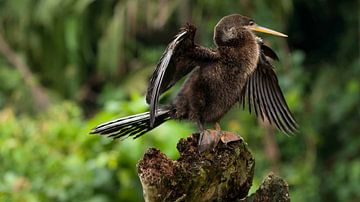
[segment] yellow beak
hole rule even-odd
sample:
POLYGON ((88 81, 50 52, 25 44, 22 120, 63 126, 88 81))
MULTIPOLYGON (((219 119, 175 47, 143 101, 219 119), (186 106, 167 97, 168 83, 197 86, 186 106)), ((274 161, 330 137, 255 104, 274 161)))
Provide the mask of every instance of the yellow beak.
POLYGON ((256 25, 249 26, 250 29, 254 31, 265 33, 274 35, 282 37, 288 37, 288 36, 284 34, 270 29, 257 25, 256 25))

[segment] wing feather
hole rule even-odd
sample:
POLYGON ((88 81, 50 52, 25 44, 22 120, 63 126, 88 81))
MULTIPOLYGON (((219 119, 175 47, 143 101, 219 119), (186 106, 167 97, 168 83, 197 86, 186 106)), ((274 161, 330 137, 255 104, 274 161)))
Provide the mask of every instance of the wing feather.
POLYGON ((274 101, 275 101, 273 97, 272 98, 271 90, 273 90, 269 88, 270 86, 269 82, 269 78, 265 78, 263 83, 266 89, 265 91, 269 100, 269 105, 268 107, 273 111, 274 115, 275 121, 280 128, 284 133, 291 133, 291 132, 287 126, 283 123, 282 118, 281 112, 277 106, 274 101))
MULTIPOLYGON (((182 29, 175 37, 174 40, 170 43, 160 59, 160 60, 156 68, 150 81, 149 87, 147 95, 147 101, 149 101, 150 107, 150 124, 151 128, 154 124, 156 115, 156 109, 158 108, 158 104, 159 98, 161 91, 162 88, 164 88, 163 81, 168 68, 174 54, 174 53, 178 47, 178 45, 182 43, 181 42, 192 34, 191 30, 186 29, 182 29)), ((173 75, 169 75, 170 78, 173 75)))
POLYGON ((146 101, 150 104, 150 126, 152 127, 154 124, 159 102, 159 98, 161 94, 170 88, 183 77, 187 74, 191 72, 195 67, 201 65, 205 61, 210 61, 218 58, 218 53, 210 49, 200 46, 194 44, 194 38, 196 29, 193 25, 187 24, 175 37, 169 44, 162 56, 151 78, 146 97, 146 101))
POLYGON ((267 59, 266 56, 277 59, 276 55, 270 48, 266 46, 266 54, 263 49, 265 47, 260 46, 262 50, 257 67, 248 80, 241 96, 241 100, 244 108, 246 101, 249 108, 250 114, 253 108, 257 117, 261 116, 262 120, 267 119, 270 123, 274 125, 281 131, 286 134, 295 134, 298 130, 298 125, 292 115, 286 102, 281 90, 273 67, 267 59))
MULTIPOLYGON (((261 95, 259 93, 260 91, 259 78, 258 76, 254 76, 255 89, 255 93, 256 105, 258 106, 262 120, 264 121, 264 109, 260 103, 261 95)), ((257 73, 258 75, 258 72, 257 73)))

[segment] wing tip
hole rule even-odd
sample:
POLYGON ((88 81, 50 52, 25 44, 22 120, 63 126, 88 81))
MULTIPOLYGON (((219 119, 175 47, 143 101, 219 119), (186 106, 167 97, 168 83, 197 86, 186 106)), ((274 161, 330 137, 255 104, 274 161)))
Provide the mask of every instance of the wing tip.
POLYGON ((97 134, 97 131, 94 129, 92 129, 89 133, 90 135, 97 134))
POLYGON ((295 136, 299 134, 300 132, 299 125, 295 122, 294 124, 290 125, 288 131, 284 131, 280 129, 283 133, 289 136, 295 136))
POLYGON ((90 130, 89 134, 91 135, 95 134, 99 134, 100 132, 99 128, 100 128, 101 125, 99 125, 95 127, 90 130))

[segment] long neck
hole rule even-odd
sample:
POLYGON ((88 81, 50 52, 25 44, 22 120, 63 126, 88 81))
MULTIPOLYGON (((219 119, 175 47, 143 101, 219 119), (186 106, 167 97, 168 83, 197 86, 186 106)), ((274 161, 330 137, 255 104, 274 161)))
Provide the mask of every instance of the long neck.
POLYGON ((247 75, 250 75, 255 69, 257 65, 259 57, 260 51, 259 45, 256 40, 256 36, 250 31, 245 31, 235 39, 231 39, 226 41, 222 40, 219 44, 219 41, 216 42, 219 51, 223 56, 227 58, 227 61, 231 61, 231 63, 239 64, 243 68, 247 69, 243 69, 247 75))
POLYGON ((259 45, 256 40, 255 36, 252 32, 248 32, 253 36, 247 38, 246 43, 239 47, 239 52, 242 52, 242 60, 247 63, 246 67, 246 72, 248 75, 252 74, 255 69, 256 69, 258 62, 260 53, 260 49, 259 45))

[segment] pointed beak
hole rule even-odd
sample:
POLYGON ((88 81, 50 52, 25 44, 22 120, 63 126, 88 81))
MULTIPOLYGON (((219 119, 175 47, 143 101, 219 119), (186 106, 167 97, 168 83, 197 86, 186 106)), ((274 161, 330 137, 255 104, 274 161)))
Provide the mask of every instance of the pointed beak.
POLYGON ((253 31, 265 33, 278 36, 283 37, 288 37, 288 36, 284 34, 270 29, 257 25, 251 25, 253 26, 249 26, 249 30, 250 29, 253 31))

